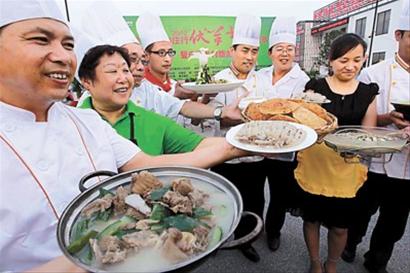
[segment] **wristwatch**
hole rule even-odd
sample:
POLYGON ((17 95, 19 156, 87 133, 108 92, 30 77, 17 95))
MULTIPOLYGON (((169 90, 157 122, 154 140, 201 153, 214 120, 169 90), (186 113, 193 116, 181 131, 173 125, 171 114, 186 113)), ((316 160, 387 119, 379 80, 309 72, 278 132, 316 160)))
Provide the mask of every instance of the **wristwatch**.
POLYGON ((221 119, 222 113, 222 107, 219 106, 215 108, 214 111, 214 119, 218 121, 222 120, 221 119))

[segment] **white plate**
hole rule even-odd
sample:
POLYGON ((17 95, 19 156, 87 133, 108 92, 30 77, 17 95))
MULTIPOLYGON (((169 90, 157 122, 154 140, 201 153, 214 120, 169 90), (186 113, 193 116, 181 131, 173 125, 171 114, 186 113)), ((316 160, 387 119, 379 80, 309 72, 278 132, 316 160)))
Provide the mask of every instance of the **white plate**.
POLYGON ((243 85, 245 81, 246 80, 238 80, 233 82, 214 84, 197 84, 194 82, 190 82, 181 84, 182 86, 183 87, 194 92, 202 94, 212 94, 222 92, 226 92, 231 91, 243 85))
POLYGON ((240 149, 252 152, 268 154, 283 153, 293 152, 305 149, 309 147, 315 143, 317 139, 317 133, 311 128, 307 126, 301 124, 288 122, 284 121, 267 121, 270 122, 278 122, 282 123, 285 122, 290 124, 294 126, 299 129, 304 130, 306 133, 305 139, 297 145, 279 148, 272 147, 266 146, 261 146, 243 143, 237 140, 236 140, 235 136, 237 133, 245 124, 240 124, 234 127, 230 128, 226 135, 227 141, 232 145, 240 149))

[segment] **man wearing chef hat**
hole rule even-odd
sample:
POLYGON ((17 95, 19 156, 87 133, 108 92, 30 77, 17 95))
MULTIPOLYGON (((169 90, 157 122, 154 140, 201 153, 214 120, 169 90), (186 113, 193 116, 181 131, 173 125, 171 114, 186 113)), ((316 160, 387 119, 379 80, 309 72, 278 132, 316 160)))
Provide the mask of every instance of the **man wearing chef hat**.
MULTIPOLYGON (((75 50, 80 61, 89 49, 97 45, 106 44, 120 46, 128 50, 131 60, 131 66, 130 68, 134 78, 134 88, 130 99, 139 106, 175 120, 180 115, 189 118, 209 119, 216 118, 224 118, 241 119, 239 110, 232 106, 226 107, 221 111, 220 116, 214 116, 215 109, 211 106, 187 100, 181 100, 166 92, 158 92, 158 87, 152 84, 144 78, 144 67, 147 57, 140 44, 123 18, 112 2, 106 1, 96 1, 91 4, 93 8, 85 9, 81 13, 71 19, 71 25, 76 26, 73 30, 78 45, 75 50)), ((91 94, 86 90, 79 100, 78 106, 81 106, 86 98, 91 94)), ((161 35, 165 40, 166 34, 161 25, 160 30, 161 35)), ((157 33, 154 37, 159 38, 157 33)))
MULTIPOLYGON (((258 83, 255 68, 260 42, 261 20, 259 17, 248 15, 239 15, 236 19, 234 29, 232 45, 229 50, 232 58, 230 67, 218 72, 215 76, 216 79, 226 79, 228 82, 240 80, 245 80, 244 85, 230 92, 222 92, 217 95, 215 99, 223 105, 229 104, 241 96, 249 94, 251 96, 259 95, 258 83)), ((263 168, 263 157, 253 156, 230 161, 212 168, 212 170, 224 176, 235 184, 241 193, 244 203, 244 210, 253 211, 263 218, 264 200, 264 186, 266 174, 263 168)), ((243 254, 252 261, 257 262, 260 258, 255 249, 249 243, 241 248, 243 254)), ((252 227, 252 223, 247 222, 245 218, 236 231, 236 236, 240 236, 244 234, 252 227)), ((220 130, 216 135, 224 136, 229 128, 234 124, 221 121, 220 130)))
POLYGON ((61 256, 55 235, 58 220, 66 206, 78 193, 78 182, 83 175, 96 170, 124 171, 142 167, 172 164, 191 165, 205 168, 236 156, 240 156, 244 154, 226 143, 222 152, 220 148, 203 149, 186 154, 170 155, 154 157, 146 155, 133 143, 121 137, 93 111, 73 108, 59 102, 66 96, 69 84, 73 78, 77 62, 73 49, 74 41, 69 28, 55 2, 51 0, 1 0, 0 5, 0 112, 0 183, 1 216, 0 221, 0 271, 14 271, 19 272, 30 268, 37 272, 84 272, 61 256))
MULTIPOLYGON (((298 64, 294 62, 296 41, 296 22, 294 17, 276 17, 270 31, 268 52, 272 62, 272 66, 257 71, 264 97, 269 98, 290 98, 297 94, 302 93, 309 78, 300 68, 298 64)), ((286 206, 292 206, 290 200, 296 199, 295 195, 298 189, 293 172, 297 164, 293 153, 276 156, 275 158, 265 159, 267 173, 270 192, 270 202, 266 216, 265 225, 268 246, 272 251, 276 251, 280 245, 280 232, 285 220, 286 210, 286 206)))
MULTIPOLYGON (((347 244, 342 256, 345 261, 350 262, 354 261, 357 246, 361 241, 366 232, 371 217, 379 208, 379 217, 372 233, 369 250, 365 255, 364 267, 370 272, 387 272, 386 267, 393 251, 394 244, 402 238, 409 215, 410 203, 408 194, 410 190, 410 148, 406 147, 402 152, 393 154, 391 161, 383 164, 377 163, 371 164, 367 181, 357 194, 359 202, 356 221, 349 227, 347 244)), ((363 70, 359 77, 360 81, 367 83, 376 82, 380 88, 377 98, 378 125, 395 130, 405 128, 410 129, 410 121, 404 119, 403 114, 394 110, 390 102, 410 101, 410 24, 409 1, 404 0, 398 25, 395 31, 395 38, 398 43, 398 50, 393 59, 386 60, 363 70)))
POLYGON ((142 46, 146 53, 148 64, 145 70, 145 77, 149 82, 157 87, 161 91, 169 92, 172 95, 181 99, 185 99, 196 98, 196 93, 193 92, 184 88, 176 81, 170 78, 169 75, 172 65, 173 58, 176 54, 176 51, 172 48, 172 44, 168 36, 163 27, 160 17, 150 13, 145 13, 138 17, 136 24, 142 46))

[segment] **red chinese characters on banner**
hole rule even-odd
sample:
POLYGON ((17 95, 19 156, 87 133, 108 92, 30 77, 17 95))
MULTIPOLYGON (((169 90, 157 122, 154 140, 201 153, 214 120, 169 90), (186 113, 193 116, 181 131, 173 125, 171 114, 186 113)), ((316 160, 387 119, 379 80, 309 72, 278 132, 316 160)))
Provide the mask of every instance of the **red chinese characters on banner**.
POLYGON ((224 33, 225 27, 221 25, 213 29, 206 28, 202 29, 194 29, 191 31, 186 30, 182 31, 177 30, 173 32, 170 38, 171 42, 176 45, 187 44, 191 44, 195 45, 195 44, 199 43, 210 44, 212 39, 214 44, 218 46, 218 45, 222 44, 223 40, 224 34, 232 38, 233 34, 233 29, 231 26, 228 32, 224 33))
POLYGON ((217 28, 213 30, 211 30, 205 29, 206 32, 212 34, 214 38, 214 41, 216 45, 220 45, 222 42, 222 33, 221 33, 224 29, 224 25, 223 27, 222 25, 217 28))
POLYGON ((324 20, 333 19, 337 17, 342 16, 366 6, 372 4, 376 2, 376 0, 337 0, 322 8, 315 11, 314 14, 314 20, 324 20))
POLYGON ((206 44, 210 43, 209 42, 204 36, 204 32, 200 30, 198 30, 198 31, 194 29, 191 34, 190 39, 191 43, 195 45, 197 42, 201 41, 206 44))

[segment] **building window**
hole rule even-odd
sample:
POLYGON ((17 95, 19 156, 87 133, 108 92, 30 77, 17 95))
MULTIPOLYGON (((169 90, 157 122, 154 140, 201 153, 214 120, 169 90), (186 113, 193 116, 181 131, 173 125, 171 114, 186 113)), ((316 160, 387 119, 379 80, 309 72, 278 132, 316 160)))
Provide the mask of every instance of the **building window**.
POLYGON ((355 31, 356 34, 363 38, 365 37, 366 20, 366 17, 356 20, 355 31))
POLYGON ((390 17, 391 10, 388 10, 378 13, 377 17, 376 34, 376 35, 380 35, 388 33, 390 17))
POLYGON ((372 63, 372 64, 376 64, 381 61, 385 60, 385 52, 375 52, 374 54, 373 52, 372 63))

